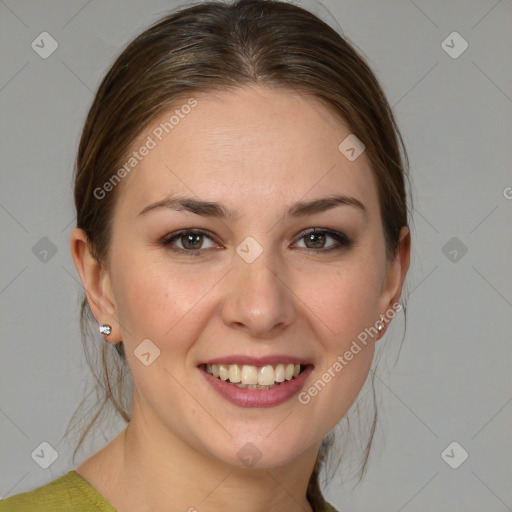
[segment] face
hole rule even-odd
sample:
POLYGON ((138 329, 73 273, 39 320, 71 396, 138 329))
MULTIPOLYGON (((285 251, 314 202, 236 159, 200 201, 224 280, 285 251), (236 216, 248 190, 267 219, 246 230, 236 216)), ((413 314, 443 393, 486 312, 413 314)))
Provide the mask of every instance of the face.
POLYGON ((160 124, 168 122, 175 109, 160 116, 136 141, 132 148, 151 147, 118 186, 106 280, 118 331, 134 381, 134 422, 138 414, 156 430, 179 439, 200 452, 235 466, 242 466, 244 451, 257 453, 260 467, 273 467, 290 462, 322 439, 348 411, 367 377, 374 350, 375 338, 352 345, 364 329, 373 326, 395 301, 403 278, 398 261, 387 261, 375 179, 365 154, 350 162, 337 148, 351 130, 316 100, 285 91, 246 88, 233 92, 196 94, 194 107, 180 109, 167 133, 160 124), (244 389, 229 380, 259 384, 263 389, 244 389))

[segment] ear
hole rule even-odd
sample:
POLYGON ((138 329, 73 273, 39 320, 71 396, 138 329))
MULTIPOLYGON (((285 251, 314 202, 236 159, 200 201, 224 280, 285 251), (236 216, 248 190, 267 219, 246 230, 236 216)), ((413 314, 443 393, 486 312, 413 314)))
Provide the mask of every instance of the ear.
POLYGON ((382 322, 384 328, 380 332, 377 338, 380 339, 385 332, 390 322, 390 318, 385 313, 391 309, 396 310, 392 307, 399 302, 403 285, 410 263, 410 251, 411 239, 409 230, 405 225, 400 230, 398 246, 392 261, 387 263, 387 268, 386 277, 381 292, 380 301, 380 312, 387 320, 382 322))
POLYGON ((89 306, 98 324, 109 324, 112 328, 111 334, 108 337, 104 335, 106 341, 115 343, 121 341, 120 330, 117 318, 117 313, 111 283, 110 276, 108 270, 92 255, 89 241, 85 232, 79 228, 74 228, 71 234, 70 240, 71 246, 71 252, 74 263, 83 284, 89 306))

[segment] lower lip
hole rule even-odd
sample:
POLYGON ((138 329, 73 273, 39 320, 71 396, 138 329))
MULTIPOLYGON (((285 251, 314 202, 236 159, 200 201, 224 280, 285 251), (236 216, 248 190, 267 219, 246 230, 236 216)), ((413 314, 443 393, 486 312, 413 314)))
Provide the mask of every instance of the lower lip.
POLYGON ((300 392, 306 380, 313 370, 313 366, 307 366, 303 372, 297 377, 289 381, 285 381, 271 389, 266 390, 250 389, 241 388, 217 378, 200 368, 198 368, 207 381, 223 398, 237 406, 249 408, 261 408, 277 406, 287 401, 300 392))

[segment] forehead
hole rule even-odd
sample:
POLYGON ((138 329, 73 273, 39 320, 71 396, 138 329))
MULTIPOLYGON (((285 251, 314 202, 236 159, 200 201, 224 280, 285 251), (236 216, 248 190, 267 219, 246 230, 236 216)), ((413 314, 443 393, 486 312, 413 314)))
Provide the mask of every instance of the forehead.
POLYGON ((122 181, 119 200, 123 206, 142 209, 148 202, 160 200, 171 194, 194 195, 207 200, 225 202, 232 210, 250 213, 251 208, 261 214, 261 208, 334 193, 356 196, 371 210, 378 200, 372 171, 365 153, 350 162, 338 149, 340 144, 352 132, 344 122, 317 99, 289 91, 253 87, 227 91, 195 94, 162 113, 141 133, 132 146, 130 154, 134 151, 139 153, 137 163, 122 181), (142 152, 144 145, 150 149, 142 152))

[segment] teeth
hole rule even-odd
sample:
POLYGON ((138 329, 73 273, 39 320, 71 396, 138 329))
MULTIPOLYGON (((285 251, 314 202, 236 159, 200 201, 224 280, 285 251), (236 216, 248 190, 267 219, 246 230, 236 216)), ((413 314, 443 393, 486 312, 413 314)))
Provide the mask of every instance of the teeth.
POLYGON ((283 382, 285 379, 285 368, 283 364, 279 364, 276 366, 275 373, 275 382, 283 382))
POLYGON ((241 383, 244 384, 254 385, 258 384, 258 379, 257 368, 253 366, 245 365, 243 365, 241 373, 241 383))
POLYGON ((247 389, 255 389, 266 390, 274 388, 276 386, 275 384, 270 386, 264 385, 249 385, 238 383, 234 385, 240 388, 247 389))
POLYGON ((251 389, 267 389, 270 387, 274 387, 276 383, 280 383, 291 380, 299 375, 301 371, 301 365, 291 363, 287 364, 279 364, 274 367, 270 364, 259 368, 251 365, 241 365, 233 364, 229 365, 225 364, 221 364, 205 365, 206 372, 224 381, 228 381, 242 388, 251 389))
POLYGON ((273 385, 275 382, 275 373, 273 367, 269 365, 268 365, 261 368, 260 369, 258 373, 258 382, 256 382, 260 385, 273 385))
POLYGON ((238 383, 241 382, 241 373, 239 368, 238 365, 230 365, 229 368, 229 378, 230 382, 234 383, 238 383))
POLYGON ((225 381, 228 380, 229 376, 229 371, 227 366, 222 364, 220 365, 219 366, 219 373, 220 379, 225 381))

